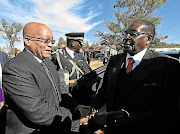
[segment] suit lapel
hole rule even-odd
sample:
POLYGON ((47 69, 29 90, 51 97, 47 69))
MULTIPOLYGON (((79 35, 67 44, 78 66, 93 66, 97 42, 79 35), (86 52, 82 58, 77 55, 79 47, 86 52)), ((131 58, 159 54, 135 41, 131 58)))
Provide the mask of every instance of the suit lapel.
POLYGON ((153 54, 151 50, 150 52, 150 48, 149 50, 148 48, 144 56, 143 55, 143 59, 149 59, 153 58, 153 54))
POLYGON ((120 71, 126 63, 126 54, 123 53, 122 55, 118 55, 117 59, 113 62, 115 62, 115 67, 113 69, 113 74, 114 74, 118 75, 120 71))
POLYGON ((34 58, 32 54, 31 54, 27 51, 24 49, 23 54, 24 52, 24 56, 25 56, 29 59, 29 63, 30 61, 31 63, 34 67, 35 68, 41 72, 42 72, 42 75, 43 73, 46 77, 47 75, 43 67, 37 60, 37 59, 34 58))

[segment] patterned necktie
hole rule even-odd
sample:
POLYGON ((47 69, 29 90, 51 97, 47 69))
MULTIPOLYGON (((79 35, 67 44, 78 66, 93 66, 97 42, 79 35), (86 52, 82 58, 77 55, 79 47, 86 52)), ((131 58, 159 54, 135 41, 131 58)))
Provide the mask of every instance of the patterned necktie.
POLYGON ((43 67, 52 85, 54 89, 56 94, 57 94, 59 101, 60 99, 59 94, 55 85, 53 78, 50 73, 50 72, 45 62, 43 62, 45 61, 41 62, 41 64, 43 67))
POLYGON ((134 59, 130 57, 129 59, 128 57, 128 62, 129 60, 128 65, 126 69, 126 73, 130 73, 128 72, 132 71, 134 60, 134 59))

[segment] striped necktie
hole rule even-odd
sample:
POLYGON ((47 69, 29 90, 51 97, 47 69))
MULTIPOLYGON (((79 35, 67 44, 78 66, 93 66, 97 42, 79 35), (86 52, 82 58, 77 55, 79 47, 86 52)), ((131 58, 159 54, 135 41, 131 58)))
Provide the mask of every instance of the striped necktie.
POLYGON ((54 82, 53 77, 52 77, 48 68, 45 62, 43 62, 45 61, 41 62, 41 64, 43 67, 52 85, 56 94, 57 95, 59 100, 61 101, 61 97, 60 97, 57 89, 54 82))

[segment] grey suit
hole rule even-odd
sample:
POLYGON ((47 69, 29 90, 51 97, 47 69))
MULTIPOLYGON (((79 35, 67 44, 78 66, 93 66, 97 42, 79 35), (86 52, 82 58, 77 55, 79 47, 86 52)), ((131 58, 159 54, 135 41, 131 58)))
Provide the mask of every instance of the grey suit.
MULTIPOLYGON (((17 56, 6 64, 3 70, 3 88, 5 92, 5 98, 9 108, 14 112, 10 115, 14 117, 8 119, 9 122, 17 116, 17 120, 14 120, 16 127, 12 126, 7 128, 15 130, 8 130, 18 133, 29 133, 35 130, 33 129, 47 130, 44 132, 48 133, 48 129, 50 131, 52 132, 51 128, 57 132, 65 132, 64 128, 68 126, 63 124, 65 120, 66 124, 69 118, 69 121, 72 117, 72 116, 69 110, 63 107, 60 107, 59 104, 61 102, 61 98, 59 98, 54 90, 52 85, 44 69, 40 63, 34 58, 32 54, 31 54, 25 50, 17 56), (56 128, 53 126, 57 126, 56 128)), ((60 85, 58 76, 55 68, 52 62, 47 58, 45 61, 53 78, 59 94, 60 94, 60 85)))

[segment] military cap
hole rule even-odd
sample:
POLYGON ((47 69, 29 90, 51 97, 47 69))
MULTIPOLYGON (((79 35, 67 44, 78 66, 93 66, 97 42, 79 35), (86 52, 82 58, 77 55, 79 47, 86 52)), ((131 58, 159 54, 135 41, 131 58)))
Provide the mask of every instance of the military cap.
POLYGON ((70 47, 71 46, 70 43, 72 40, 78 41, 80 44, 82 48, 82 45, 84 42, 83 43, 84 33, 68 33, 66 34, 65 35, 67 39, 67 46, 70 47))
POLYGON ((79 40, 83 40, 84 36, 84 33, 69 33, 65 34, 67 38, 68 39, 79 40))

